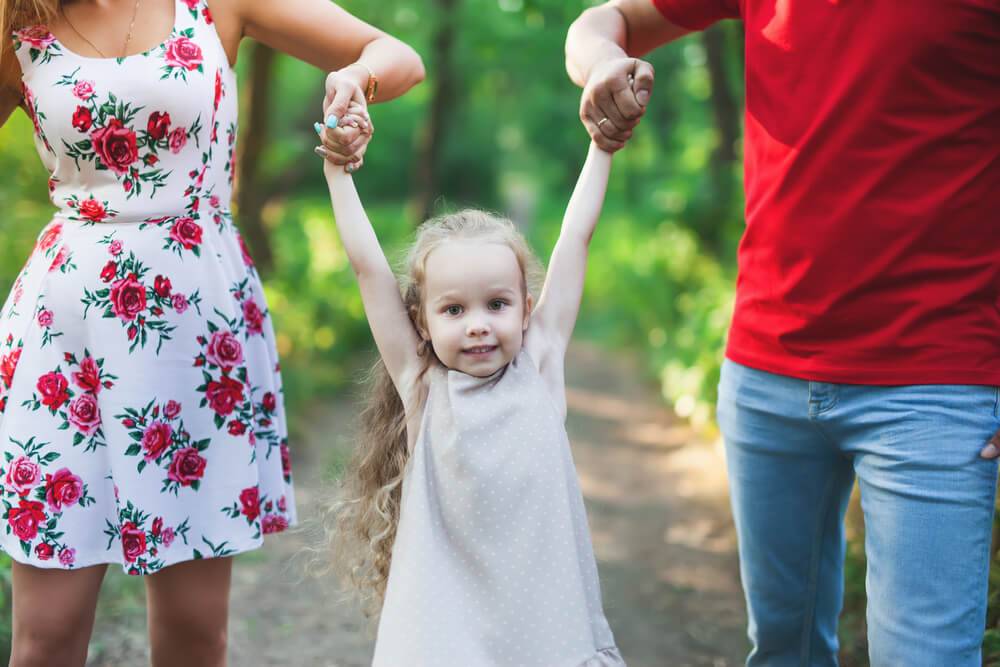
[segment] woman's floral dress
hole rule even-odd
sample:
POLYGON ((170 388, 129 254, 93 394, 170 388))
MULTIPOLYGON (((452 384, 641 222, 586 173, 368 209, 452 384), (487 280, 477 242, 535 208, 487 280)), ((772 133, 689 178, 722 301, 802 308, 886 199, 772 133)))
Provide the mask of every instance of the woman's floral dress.
POLYGON ((176 0, 175 23, 169 38, 151 51, 119 59, 88 58, 70 52, 43 25, 16 31, 13 42, 23 73, 23 91, 41 158, 51 174, 49 189, 58 212, 41 233, 0 314, 0 547, 18 561, 46 568, 76 568, 115 561, 131 574, 148 574, 179 561, 228 555, 258 547, 264 534, 285 530, 295 520, 279 366, 273 331, 258 276, 230 215, 237 113, 236 81, 204 0, 176 0))

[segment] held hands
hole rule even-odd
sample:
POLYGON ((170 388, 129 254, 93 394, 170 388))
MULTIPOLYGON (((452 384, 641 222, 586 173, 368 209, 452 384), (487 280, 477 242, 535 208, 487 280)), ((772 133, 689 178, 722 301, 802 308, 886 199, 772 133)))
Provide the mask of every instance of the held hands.
POLYGON ((617 58, 597 65, 591 72, 581 98, 580 118, 594 142, 604 151, 612 153, 624 147, 646 110, 654 80, 653 68, 649 63, 633 58, 617 58))
POLYGON ((333 164, 345 166, 345 171, 354 172, 362 166, 365 151, 374 131, 367 109, 367 103, 364 93, 355 79, 348 74, 346 69, 332 72, 327 76, 325 87, 325 95, 323 103, 324 123, 314 123, 314 128, 322 140, 323 146, 316 149, 317 153, 333 164))
POLYGON ((314 127, 323 144, 315 149, 316 153, 325 159, 327 168, 333 165, 342 166, 349 173, 356 171, 363 165, 363 158, 374 131, 374 128, 365 106, 352 101, 339 115, 333 113, 334 105, 326 106, 326 124, 315 123, 314 127))

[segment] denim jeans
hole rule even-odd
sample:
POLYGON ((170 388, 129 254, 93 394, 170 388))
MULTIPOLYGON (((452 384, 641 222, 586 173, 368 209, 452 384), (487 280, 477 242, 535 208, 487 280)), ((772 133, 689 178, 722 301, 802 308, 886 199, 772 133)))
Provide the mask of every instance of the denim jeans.
POLYGON ((859 483, 866 530, 869 653, 872 667, 979 667, 985 619, 991 531, 997 473, 997 462, 980 459, 979 450, 1000 426, 998 387, 945 385, 881 386, 811 382, 752 369, 726 360, 721 373, 718 414, 724 438, 752 647, 748 667, 824 667, 838 665, 837 623, 843 599, 845 540, 843 521, 855 475, 859 483))

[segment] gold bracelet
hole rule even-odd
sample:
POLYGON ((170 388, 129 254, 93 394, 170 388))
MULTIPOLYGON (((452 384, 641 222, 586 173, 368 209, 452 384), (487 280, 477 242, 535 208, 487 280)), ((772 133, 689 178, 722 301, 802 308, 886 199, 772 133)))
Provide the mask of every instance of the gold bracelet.
POLYGON ((359 59, 355 64, 360 65, 368 71, 369 76, 365 91, 365 97, 368 103, 372 103, 374 100, 378 85, 378 79, 370 67, 361 61, 359 59))

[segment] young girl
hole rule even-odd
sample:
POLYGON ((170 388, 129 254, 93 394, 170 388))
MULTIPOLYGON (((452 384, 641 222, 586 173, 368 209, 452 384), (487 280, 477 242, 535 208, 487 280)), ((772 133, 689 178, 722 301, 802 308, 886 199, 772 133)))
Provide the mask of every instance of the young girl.
POLYGON ((480 211, 461 211, 423 224, 410 254, 403 296, 361 204, 350 174, 328 162, 324 163, 338 229, 355 273, 381 359, 374 372, 372 394, 362 417, 362 436, 356 463, 345 479, 346 500, 338 507, 331 539, 337 564, 381 611, 373 665, 380 667, 611 667, 624 665, 603 613, 598 578, 585 512, 565 430, 564 358, 581 300, 588 245, 600 212, 610 168, 611 156, 592 145, 567 211, 537 307, 530 286, 536 259, 511 223, 480 211))

